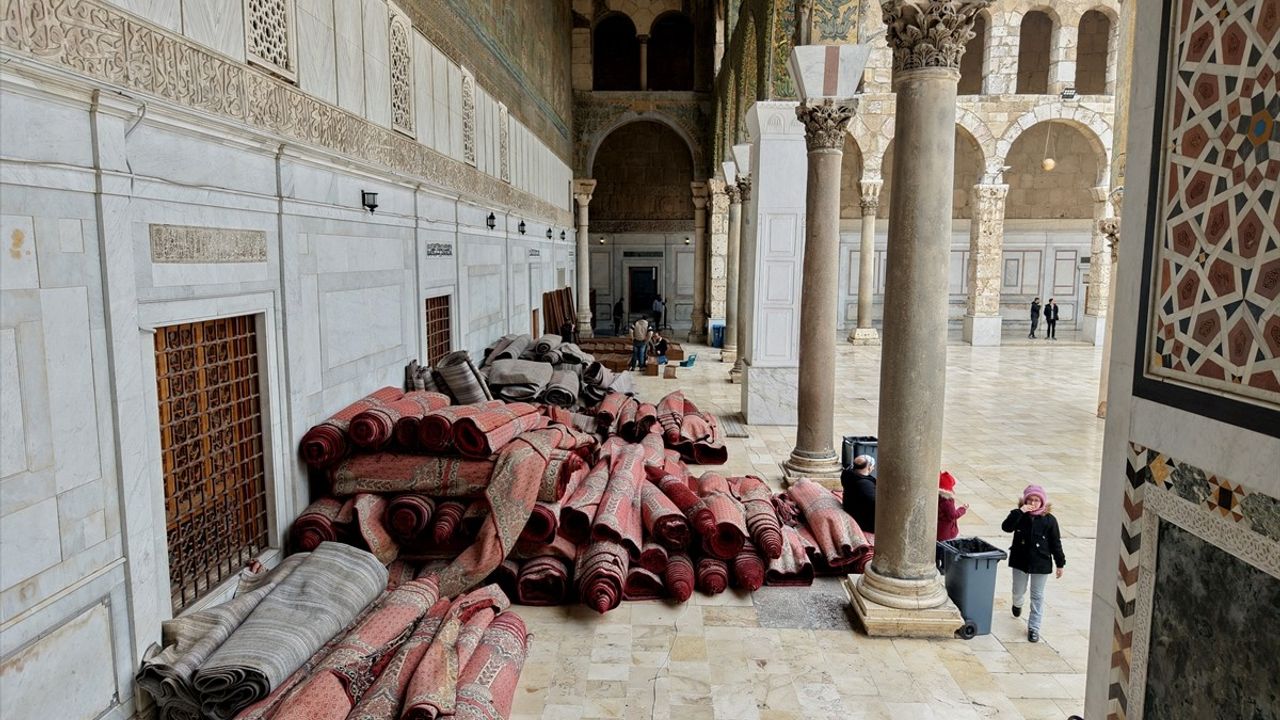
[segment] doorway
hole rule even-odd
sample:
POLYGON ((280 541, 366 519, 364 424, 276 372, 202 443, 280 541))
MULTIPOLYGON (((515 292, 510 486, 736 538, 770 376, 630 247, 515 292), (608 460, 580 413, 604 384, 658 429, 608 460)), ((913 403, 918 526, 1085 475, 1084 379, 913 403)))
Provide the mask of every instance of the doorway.
POLYGON ((627 294, 629 315, 633 316, 637 314, 647 318, 651 317, 654 298, 658 292, 657 274, 659 269, 655 266, 631 266, 627 268, 628 282, 627 294))

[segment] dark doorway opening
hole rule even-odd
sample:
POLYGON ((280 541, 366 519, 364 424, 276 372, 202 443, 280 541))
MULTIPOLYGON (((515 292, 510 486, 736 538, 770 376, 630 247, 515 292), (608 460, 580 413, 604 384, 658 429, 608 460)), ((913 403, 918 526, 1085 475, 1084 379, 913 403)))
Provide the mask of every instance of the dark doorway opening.
POLYGON ((658 292, 656 266, 638 266, 628 268, 628 307, 629 313, 651 317, 653 302, 658 292))

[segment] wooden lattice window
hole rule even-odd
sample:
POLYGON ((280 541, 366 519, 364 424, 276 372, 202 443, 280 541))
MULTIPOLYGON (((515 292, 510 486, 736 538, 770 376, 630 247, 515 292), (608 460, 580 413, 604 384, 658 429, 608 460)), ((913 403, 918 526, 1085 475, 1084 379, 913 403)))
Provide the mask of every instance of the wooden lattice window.
POLYGON ((425 305, 426 331, 426 364, 432 364, 451 351, 451 321, 450 296, 441 296, 427 299, 425 305))
POLYGON ((260 391, 258 339, 254 315, 164 326, 154 334, 172 607, 176 614, 230 577, 268 546, 268 511, 260 391))

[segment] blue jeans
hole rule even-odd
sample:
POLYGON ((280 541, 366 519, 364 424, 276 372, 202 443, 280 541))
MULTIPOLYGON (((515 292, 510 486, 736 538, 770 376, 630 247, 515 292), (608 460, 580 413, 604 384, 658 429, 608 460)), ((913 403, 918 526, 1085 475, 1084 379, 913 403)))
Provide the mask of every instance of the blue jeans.
POLYGON ((1029 583, 1030 587, 1031 605, 1028 620, 1028 629, 1039 632, 1043 613, 1044 590, 1049 574, 1027 573, 1017 569, 1012 569, 1013 578, 1012 587, 1012 605, 1023 608, 1023 602, 1029 583))
POLYGON ((643 368, 645 362, 647 345, 645 341, 637 341, 633 340, 633 351, 630 366, 638 369, 643 368))

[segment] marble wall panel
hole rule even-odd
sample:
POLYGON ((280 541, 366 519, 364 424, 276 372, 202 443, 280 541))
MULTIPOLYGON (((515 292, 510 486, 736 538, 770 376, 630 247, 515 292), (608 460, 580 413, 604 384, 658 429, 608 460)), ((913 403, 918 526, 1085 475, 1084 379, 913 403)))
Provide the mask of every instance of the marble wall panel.
POLYGON ((245 58, 244 15, 244 0, 181 0, 181 16, 184 34, 199 43, 206 45, 217 52, 242 62, 245 58))
POLYGON ((305 91, 330 103, 339 104, 337 59, 338 49, 334 26, 334 0, 298 0, 296 14, 298 65, 298 85, 305 91))
POLYGON ((113 646, 111 610, 107 603, 97 603, 38 641, 0 662, 0 713, 8 717, 37 717, 88 720, 97 717, 117 703, 115 678, 111 672, 104 672, 103 653, 110 653, 113 646))
POLYGON ((389 10, 384 0, 363 0, 363 46, 364 58, 365 118, 379 125, 389 127, 391 119, 389 26, 389 10))
POLYGON ((338 106, 358 115, 365 115, 365 102, 366 62, 364 48, 363 17, 364 9, 363 0, 333 0, 336 38, 336 65, 338 106))

